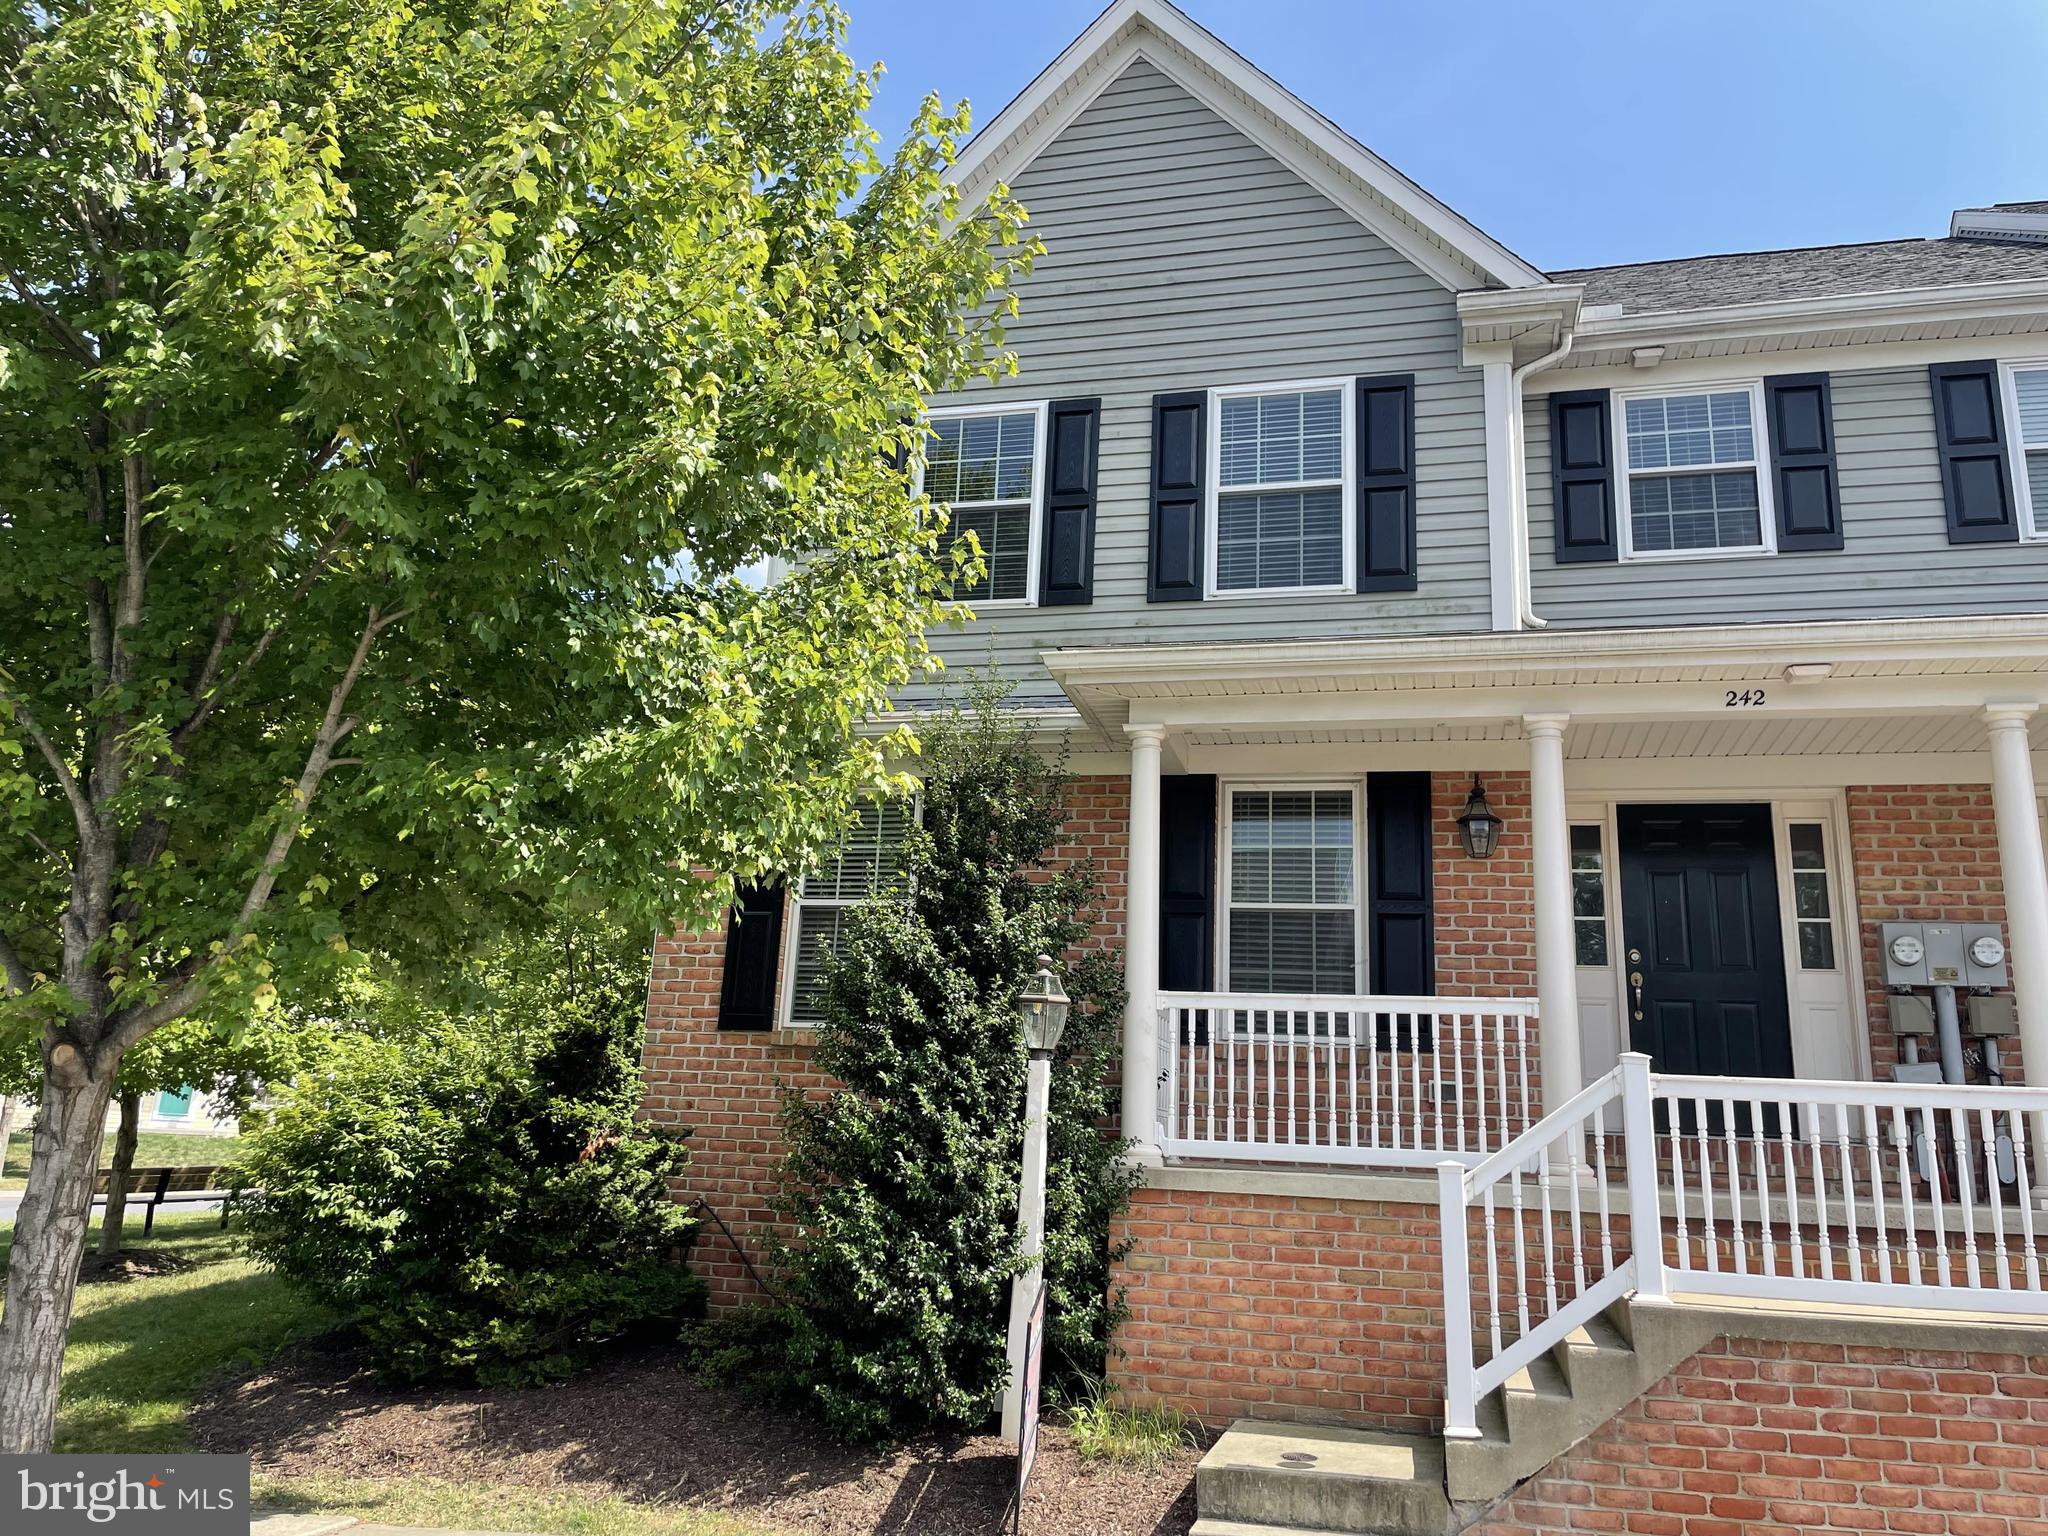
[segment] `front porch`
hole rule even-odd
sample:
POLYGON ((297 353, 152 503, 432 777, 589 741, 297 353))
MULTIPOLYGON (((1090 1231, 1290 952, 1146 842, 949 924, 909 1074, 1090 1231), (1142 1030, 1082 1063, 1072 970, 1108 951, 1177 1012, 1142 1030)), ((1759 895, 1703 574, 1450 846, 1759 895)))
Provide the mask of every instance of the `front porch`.
POLYGON ((1131 745, 1123 1122, 1152 1181, 1132 1219, 1135 1339, 1126 1385, 1204 1410, 1474 1433, 1479 1404, 1623 1297, 2008 1315, 2048 1323, 2048 1217, 2041 1214, 2048 1092, 2017 1086, 2048 1054, 2048 906, 2035 755, 2048 688, 2048 622, 1956 620, 1890 624, 1053 652, 1046 661, 1088 724, 1131 745), (1932 1039, 1901 1045, 1876 941, 1880 922, 1983 923, 2010 949, 2012 1040, 1971 1041, 1968 1083, 1893 1080, 1904 1056, 1935 1057, 1932 1039), (1475 776, 1507 823, 1490 860, 1461 847, 1454 818, 1475 776))

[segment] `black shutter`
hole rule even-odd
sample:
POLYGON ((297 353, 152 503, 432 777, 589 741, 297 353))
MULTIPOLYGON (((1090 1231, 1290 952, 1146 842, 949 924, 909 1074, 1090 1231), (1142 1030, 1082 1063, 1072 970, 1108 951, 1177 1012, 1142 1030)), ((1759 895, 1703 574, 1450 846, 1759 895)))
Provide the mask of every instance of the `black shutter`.
POLYGON ((1368 942, 1370 991, 1376 995, 1421 996, 1434 994, 1434 942, 1431 869, 1431 786, 1428 772, 1384 772, 1367 774, 1368 942))
POLYGON ((1553 475, 1554 560, 1558 563, 1613 562, 1619 558, 1610 422, 1610 395, 1605 389, 1555 393, 1549 396, 1553 475))
POLYGON ((1816 373, 1773 377, 1765 380, 1766 414, 1770 438, 1773 493, 1778 524, 1778 548, 1782 551, 1841 550, 1844 545, 1828 374, 1816 373))
POLYGON ((1359 378, 1355 385, 1357 400, 1357 592, 1415 591, 1418 585, 1416 551, 1416 480, 1414 454, 1413 375, 1359 378))
POLYGON ((775 993, 785 909, 784 886, 779 882, 740 885, 727 929, 718 1027, 722 1030, 766 1030, 772 1028, 776 1019, 775 993))
POLYGON ((1095 537, 1100 410, 1099 399, 1053 401, 1048 410, 1047 440, 1044 463, 1045 519, 1040 602, 1047 606, 1084 605, 1092 602, 1093 554, 1095 537))
POLYGON ((1152 443, 1152 468, 1148 576, 1148 602, 1197 601, 1203 599, 1205 518, 1203 486, 1206 391, 1155 395, 1152 443))
POLYGON ((1930 374, 1949 541, 1953 544, 2017 541, 2019 534, 2009 474, 1998 367, 1993 360, 1932 365, 1930 374))
POLYGON ((1161 852, 1160 919, 1160 986, 1165 990, 1212 991, 1214 968, 1217 781, 1214 775, 1163 775, 1160 781, 1161 852))

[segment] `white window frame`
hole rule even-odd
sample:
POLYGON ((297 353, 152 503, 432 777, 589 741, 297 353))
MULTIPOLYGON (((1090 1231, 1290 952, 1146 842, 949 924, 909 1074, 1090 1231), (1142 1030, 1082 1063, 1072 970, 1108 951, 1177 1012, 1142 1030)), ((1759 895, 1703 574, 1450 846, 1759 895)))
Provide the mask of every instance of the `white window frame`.
MULTIPOLYGON (((1366 995, 1370 970, 1366 946, 1365 851, 1365 785, 1362 779, 1293 780, 1268 778, 1219 779, 1218 794, 1219 879, 1214 972, 1220 981, 1219 991, 1231 991, 1230 957, 1234 848, 1232 803, 1235 792, 1253 791, 1310 793, 1320 791, 1341 791, 1350 795, 1353 830, 1351 883, 1354 924, 1354 992, 1347 994, 1317 994, 1332 997, 1366 995)), ((1260 910, 1330 911, 1339 909, 1313 904, 1269 902, 1256 904, 1260 910)))
MULTIPOLYGON (((967 417, 1030 414, 1034 417, 1032 472, 1025 595, 1021 598, 961 597, 953 600, 977 613, 988 610, 1038 607, 1040 587, 1044 514, 1046 436, 1049 400, 992 402, 927 408, 926 422, 967 417)), ((970 511, 993 506, 1014 505, 1010 501, 988 500, 958 503, 959 509, 970 511)), ((948 502, 949 542, 958 537, 954 504, 948 502)), ((918 465, 915 492, 921 495, 924 490, 925 466, 922 459, 918 465)))
POLYGON ((1617 473, 1620 560, 1643 563, 1754 558, 1776 554, 1775 510, 1771 492, 1771 452, 1762 378, 1749 378, 1701 382, 1671 383, 1613 391, 1610 428, 1613 460, 1617 473), (1638 472, 1630 467, 1625 405, 1628 400, 1747 391, 1751 401, 1753 456, 1751 461, 1648 469, 1640 472, 1647 477, 1668 478, 1689 474, 1708 474, 1749 468, 1756 476, 1760 543, 1754 546, 1691 550, 1637 551, 1633 545, 1632 482, 1638 472))
MULTIPOLYGON (((1282 380, 1213 387, 1208 390, 1205 461, 1205 598, 1213 600, 1265 599, 1350 593, 1356 584, 1356 439, 1355 380, 1347 377, 1304 380, 1282 380), (1220 497, 1226 492, 1221 483, 1221 415, 1223 400, 1250 395, 1293 394, 1334 390, 1340 392, 1340 492, 1343 565, 1341 581, 1333 584, 1279 588, 1264 587, 1220 589, 1217 584, 1220 497)), ((1328 488, 1328 480, 1315 480, 1228 487, 1229 494, 1282 493, 1328 488)))
MULTIPOLYGON (((2002 359, 1999 363, 2001 406, 2007 423, 2009 471, 2017 507, 2020 512, 2019 527, 2021 538, 2027 541, 2048 540, 2048 507, 2035 507, 2026 468, 2027 445, 2023 442, 2015 375, 2021 371, 2048 371, 2048 356, 2002 359)), ((2048 448, 2048 443, 2035 446, 2048 448)))
POLYGON ((1605 970, 1614 964, 1617 945, 1617 914, 1614 905, 1614 852, 1605 817, 1592 815, 1568 815, 1567 866, 1575 896, 1577 870, 1574 861, 1576 854, 1569 835, 1579 827, 1586 827, 1597 835, 1598 841, 1601 911, 1597 918, 1583 917, 1577 913, 1575 899, 1572 917, 1575 967, 1582 970, 1605 970), (1604 958, 1598 965, 1578 959, 1578 937, 1581 926, 1597 922, 1602 929, 1604 958))
MULTIPOLYGON (((804 875, 786 882, 784 931, 781 940, 778 969, 775 1017, 778 1029, 811 1030, 819 1027, 815 1021, 795 1019, 793 1011, 797 986, 796 969, 802 912, 805 906, 846 910, 856 907, 865 899, 807 898, 802 894, 804 875)), ((923 802, 921 790, 909 796, 909 819, 906 829, 921 826, 923 802)))

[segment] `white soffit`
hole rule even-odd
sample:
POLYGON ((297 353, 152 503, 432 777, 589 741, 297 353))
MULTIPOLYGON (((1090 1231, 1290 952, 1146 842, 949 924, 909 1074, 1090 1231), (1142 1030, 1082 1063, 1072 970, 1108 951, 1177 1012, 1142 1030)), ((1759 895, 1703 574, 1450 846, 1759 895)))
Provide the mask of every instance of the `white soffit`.
POLYGON ((1010 183, 1136 59, 1144 58, 1451 291, 1480 287, 1536 287, 1549 282, 1541 273, 1407 178, 1165 0, 1116 0, 1065 51, 971 140, 954 169, 966 206, 972 206, 998 182, 1010 183))

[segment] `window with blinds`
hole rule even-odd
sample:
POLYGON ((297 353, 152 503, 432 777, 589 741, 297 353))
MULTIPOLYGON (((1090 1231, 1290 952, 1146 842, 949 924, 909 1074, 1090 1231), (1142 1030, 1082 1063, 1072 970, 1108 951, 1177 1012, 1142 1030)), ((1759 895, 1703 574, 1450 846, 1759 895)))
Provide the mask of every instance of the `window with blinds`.
POLYGON ((956 537, 972 531, 986 560, 987 572, 979 581, 958 584, 954 595, 963 601, 1026 602, 1033 593, 1033 539, 1037 518, 1036 471, 1039 412, 1035 409, 1017 411, 934 414, 924 480, 924 492, 949 508, 951 533, 956 537))
POLYGON ((1331 590, 1348 586, 1346 469, 1349 426, 1348 385, 1340 383, 1303 390, 1217 393, 1217 490, 1215 512, 1214 586, 1217 592, 1331 590))
POLYGON ((1630 554, 1635 556, 1759 551, 1767 548, 1763 513, 1760 437, 1756 386, 1745 384, 1736 388, 1688 394, 1626 397, 1622 402, 1630 554))
POLYGON ((2037 537, 2048 537, 2048 365, 2014 367, 2010 372, 2015 440, 2022 460, 2018 479, 2028 506, 2030 531, 2037 537))
POLYGON ((1353 995, 1359 990, 1356 793, 1350 788, 1235 788, 1230 793, 1227 826, 1228 892, 1227 989, 1234 992, 1353 995))
POLYGON ((789 1022, 815 1025, 822 1017, 822 976, 826 960, 835 952, 850 909, 877 893, 893 887, 900 877, 903 841, 918 811, 915 800, 898 799, 863 803, 857 823, 835 853, 818 871, 802 878, 797 887, 794 924, 789 946, 789 1022))

